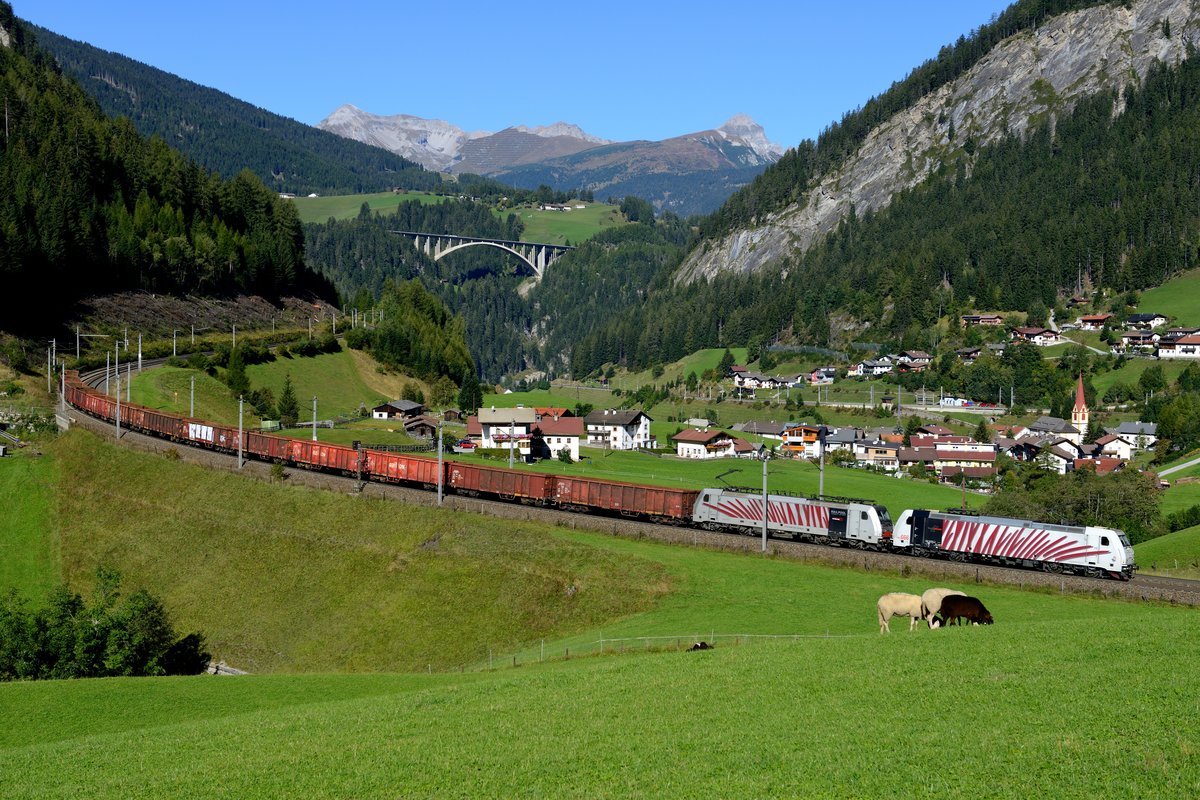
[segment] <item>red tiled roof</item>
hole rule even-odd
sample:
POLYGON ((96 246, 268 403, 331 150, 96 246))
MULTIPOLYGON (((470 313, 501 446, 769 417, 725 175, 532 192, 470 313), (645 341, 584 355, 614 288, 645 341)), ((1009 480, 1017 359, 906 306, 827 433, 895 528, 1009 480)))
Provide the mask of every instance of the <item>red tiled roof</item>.
POLYGON ((542 417, 556 417, 573 416, 572 411, 564 407, 535 407, 534 410, 536 414, 542 417))
POLYGON ((585 434, 583 417, 565 416, 556 419, 552 417, 543 417, 535 426, 543 435, 583 437, 585 434))
POLYGON ((1104 475, 1124 467, 1124 462, 1120 459, 1105 457, 1098 458, 1082 458, 1074 460, 1074 465, 1076 470, 1087 468, 1094 469, 1097 475, 1104 475))

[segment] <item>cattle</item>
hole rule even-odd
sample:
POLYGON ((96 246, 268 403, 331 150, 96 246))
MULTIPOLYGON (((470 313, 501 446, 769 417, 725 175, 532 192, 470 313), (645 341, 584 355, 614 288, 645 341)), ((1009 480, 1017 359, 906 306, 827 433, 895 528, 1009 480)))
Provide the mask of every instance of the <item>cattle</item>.
POLYGON ((952 595, 965 596, 965 592, 944 588, 932 588, 925 591, 921 596, 922 605, 921 614, 922 618, 926 620, 930 628, 938 627, 935 623, 936 616, 944 598, 952 595))
POLYGON ((974 624, 990 625, 994 622, 993 617, 978 598, 967 596, 951 595, 943 599, 938 615, 944 625, 957 624, 962 618, 974 624))
POLYGON ((916 595, 904 593, 890 593, 881 596, 877 602, 878 619, 880 626, 880 633, 890 632, 889 618, 897 615, 910 617, 910 632, 918 625, 921 615, 921 598, 916 595))

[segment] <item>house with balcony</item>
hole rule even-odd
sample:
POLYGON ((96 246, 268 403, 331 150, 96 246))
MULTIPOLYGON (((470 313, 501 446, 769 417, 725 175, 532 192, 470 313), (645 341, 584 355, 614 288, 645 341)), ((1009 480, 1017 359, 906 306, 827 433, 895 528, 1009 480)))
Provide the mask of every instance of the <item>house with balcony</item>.
POLYGON ((640 410, 626 410, 605 409, 592 411, 584 418, 588 446, 615 450, 628 450, 651 449, 657 446, 656 440, 650 432, 651 418, 640 410))

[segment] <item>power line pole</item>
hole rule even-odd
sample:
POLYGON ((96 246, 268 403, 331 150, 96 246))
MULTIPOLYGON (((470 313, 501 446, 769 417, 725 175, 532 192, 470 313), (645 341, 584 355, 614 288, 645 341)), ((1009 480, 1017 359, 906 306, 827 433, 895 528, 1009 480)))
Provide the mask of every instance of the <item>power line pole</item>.
POLYGON ((317 442, 317 397, 313 395, 313 408, 312 431, 312 441, 317 442))
POLYGON ((439 421, 437 428, 437 446, 438 468, 437 493, 437 502, 439 506, 443 503, 443 449, 442 426, 442 421, 439 421))
POLYGON ((189 417, 194 417, 194 398, 195 376, 192 374, 190 384, 190 396, 189 413, 189 417))
POLYGON ((138 370, 140 374, 143 368, 142 343, 142 335, 139 331, 138 338, 138 370))
POLYGON ((515 437, 515 417, 510 421, 509 442, 509 458, 508 465, 509 469, 513 468, 514 457, 513 452, 513 441, 515 437))
POLYGON ((121 435, 120 428, 120 385, 119 368, 115 371, 116 393, 116 409, 115 414, 116 438, 119 439, 121 435))
POLYGON ((762 463, 763 467, 762 503, 763 507, 762 526, 762 552, 766 553, 768 545, 768 455, 769 452, 764 444, 762 463))
POLYGON ((239 396, 239 416, 238 439, 238 468, 240 469, 244 466, 243 449, 243 420, 244 402, 242 396, 239 396))

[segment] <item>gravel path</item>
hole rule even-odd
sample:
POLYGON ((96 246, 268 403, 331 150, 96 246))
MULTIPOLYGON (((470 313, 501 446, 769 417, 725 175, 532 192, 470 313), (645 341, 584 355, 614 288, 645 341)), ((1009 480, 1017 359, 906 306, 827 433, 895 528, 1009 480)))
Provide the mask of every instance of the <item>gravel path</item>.
MULTIPOLYGON (((1139 601, 1153 601, 1200 606, 1200 581, 1140 575, 1128 582, 1049 574, 1034 571, 936 560, 773 539, 768 541, 768 553, 803 562, 853 567, 862 570, 924 576, 934 583, 971 581, 994 585, 1013 585, 1063 593, 1082 594, 1139 601)), ((655 540, 728 551, 761 552, 761 538, 706 531, 691 527, 662 525, 620 518, 574 513, 535 506, 447 495, 443 505, 448 508, 517 520, 538 521, 569 528, 591 530, 630 538, 655 540)), ((436 492, 369 482, 360 488, 353 478, 289 467, 289 483, 345 493, 390 499, 415 505, 436 506, 436 492)), ((155 454, 174 448, 183 461, 236 472, 236 456, 165 441, 138 433, 122 431, 121 445, 155 454)), ((66 413, 72 422, 111 439, 115 428, 70 407, 66 413)), ((263 481, 269 481, 271 464, 248 459, 241 473, 263 481)))

